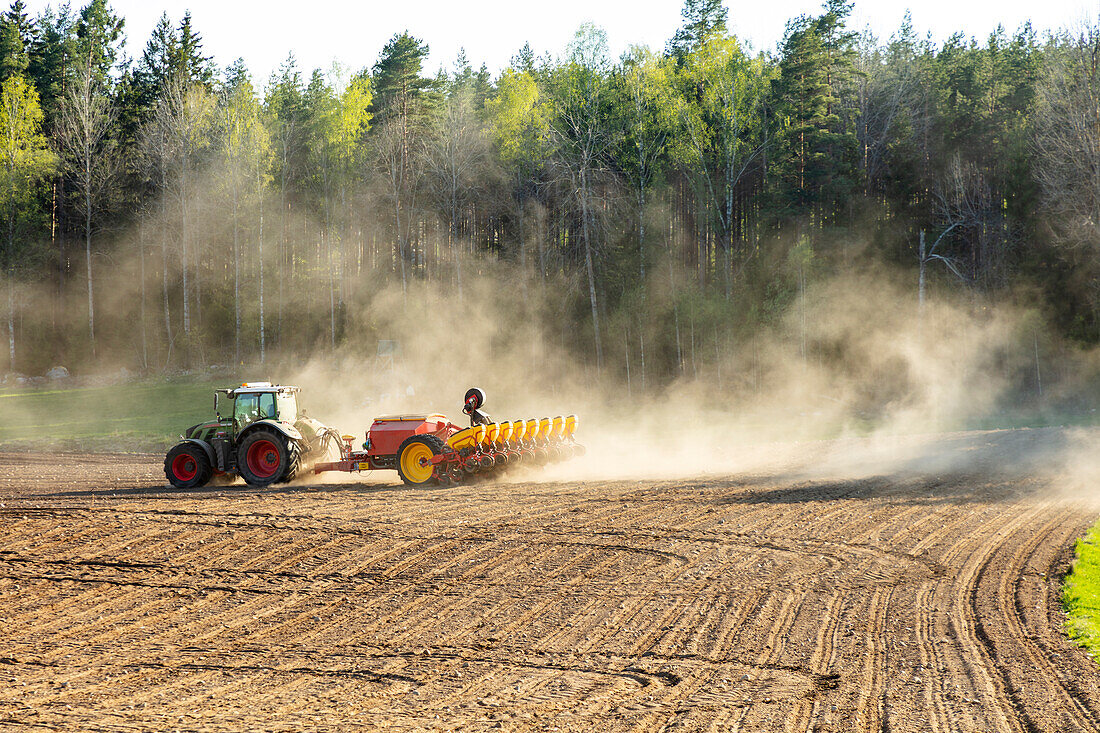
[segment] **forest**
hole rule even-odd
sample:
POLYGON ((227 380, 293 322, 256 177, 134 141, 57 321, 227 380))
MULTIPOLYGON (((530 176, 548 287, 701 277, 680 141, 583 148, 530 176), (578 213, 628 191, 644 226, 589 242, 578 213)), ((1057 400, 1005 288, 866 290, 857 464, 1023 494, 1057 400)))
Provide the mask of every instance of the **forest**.
POLYGON ((1029 26, 976 39, 960 32, 937 44, 907 21, 885 40, 850 26, 851 0, 826 0, 818 13, 790 19, 778 47, 754 52, 730 33, 721 0, 685 0, 682 25, 663 49, 636 47, 612 59, 603 29, 584 24, 561 53, 538 56, 520 38, 511 65, 496 76, 460 54, 449 69, 425 69, 428 46, 410 32, 397 33, 365 66, 299 69, 292 52, 271 79, 253 79, 243 58, 224 69, 215 67, 190 16, 163 17, 138 54, 127 56, 125 21, 103 0, 92 0, 75 12, 66 3, 32 18, 18 0, 0 18, 0 253, 8 373, 41 374, 54 363, 92 370, 105 363, 148 374, 227 363, 261 364, 286 354, 320 353, 401 338, 373 316, 379 297, 437 298, 436 316, 443 321, 491 296, 514 303, 516 328, 536 326, 595 376, 610 375, 646 390, 693 373, 790 314, 813 284, 858 271, 898 281, 915 315, 928 300, 949 299, 975 311, 1003 303, 1033 309, 1059 339, 1089 347, 1100 340, 1100 27, 1038 33, 1029 26))

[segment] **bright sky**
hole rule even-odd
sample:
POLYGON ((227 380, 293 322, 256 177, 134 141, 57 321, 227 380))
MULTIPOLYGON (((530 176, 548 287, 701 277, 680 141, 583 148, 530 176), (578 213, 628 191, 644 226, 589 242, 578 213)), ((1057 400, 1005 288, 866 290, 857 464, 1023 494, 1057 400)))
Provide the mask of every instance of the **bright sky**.
MULTIPOLYGON (((612 54, 617 55, 634 43, 660 50, 680 25, 682 0, 553 0, 547 3, 518 0, 412 0, 408 2, 336 0, 310 0, 304 3, 285 0, 192 0, 185 2, 146 0, 111 0, 111 6, 126 18, 127 53, 138 57, 161 13, 166 11, 175 26, 188 7, 207 51, 222 68, 241 56, 261 86, 292 50, 306 75, 316 66, 328 70, 335 60, 354 70, 373 64, 386 40, 405 29, 430 44, 429 71, 451 66, 461 46, 475 68, 484 61, 495 75, 526 41, 538 55, 561 52, 580 24, 589 20, 607 31, 612 54)), ((983 39, 1000 23, 1011 31, 1029 19, 1038 31, 1073 26, 1100 15, 1099 0, 856 0, 852 26, 860 31, 868 25, 877 36, 886 38, 899 27, 906 8, 911 8, 915 29, 940 41, 957 31, 983 39)), ((758 49, 774 49, 789 18, 820 11, 821 0, 725 0, 732 32, 758 49)), ((58 0, 28 0, 27 8, 33 16, 58 0)), ((82 0, 70 0, 74 9, 83 5, 82 0)))

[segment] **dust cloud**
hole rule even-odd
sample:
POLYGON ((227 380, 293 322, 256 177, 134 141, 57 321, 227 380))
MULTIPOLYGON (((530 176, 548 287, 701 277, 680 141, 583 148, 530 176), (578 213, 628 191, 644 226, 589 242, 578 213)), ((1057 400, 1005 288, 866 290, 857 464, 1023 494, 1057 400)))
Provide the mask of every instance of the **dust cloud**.
POLYGON ((366 313, 371 332, 400 344, 400 353, 378 357, 353 348, 317 354, 285 378, 301 385, 317 416, 360 437, 376 414, 439 411, 462 425, 461 398, 468 386, 480 386, 488 393, 487 412, 498 420, 576 413, 581 420, 576 438, 589 449, 585 457, 542 469, 510 473, 511 480, 593 480, 695 477, 711 474, 779 472, 812 478, 855 478, 896 473, 923 475, 965 471, 1046 471, 1051 477, 1064 476, 1072 459, 1087 477, 1087 446, 1097 444, 1092 432, 1080 429, 1071 440, 1050 430, 1015 431, 1010 438, 977 428, 1010 425, 1022 415, 1053 414, 1076 399, 1085 375, 1094 373, 1093 355, 1062 348, 1062 365, 1042 364, 1037 345, 1043 322, 1033 310, 977 307, 971 302, 929 302, 919 308, 912 288, 880 272, 834 279, 813 287, 781 319, 739 347, 643 394, 637 388, 637 362, 631 389, 620 372, 597 372, 562 348, 550 298, 541 299, 535 283, 528 283, 528 298, 518 299, 517 273, 500 264, 495 271, 483 266, 482 274, 465 282, 465 298, 419 283, 405 292, 393 285, 376 293, 366 313))

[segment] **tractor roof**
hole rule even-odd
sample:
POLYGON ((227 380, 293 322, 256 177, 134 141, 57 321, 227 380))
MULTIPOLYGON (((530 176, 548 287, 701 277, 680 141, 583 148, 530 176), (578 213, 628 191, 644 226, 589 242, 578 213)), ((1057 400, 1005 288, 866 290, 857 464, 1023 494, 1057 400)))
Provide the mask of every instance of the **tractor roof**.
POLYGON ((225 393, 230 396, 235 396, 241 394, 261 393, 284 392, 288 392, 295 393, 300 391, 300 387, 287 385, 274 385, 269 382, 247 382, 236 388, 229 388, 217 390, 216 391, 225 393))

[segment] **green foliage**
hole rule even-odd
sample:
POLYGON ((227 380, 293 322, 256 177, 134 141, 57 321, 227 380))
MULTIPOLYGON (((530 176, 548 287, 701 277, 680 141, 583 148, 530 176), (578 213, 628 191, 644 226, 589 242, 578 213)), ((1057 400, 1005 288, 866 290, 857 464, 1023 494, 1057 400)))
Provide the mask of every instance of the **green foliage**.
POLYGON ((223 149, 226 162, 226 175, 231 189, 238 191, 246 188, 259 190, 266 183, 271 157, 271 145, 268 132, 263 123, 261 105, 241 60, 231 68, 228 78, 219 93, 215 113, 218 139, 223 149))
POLYGON ((506 165, 522 171, 528 176, 546 156, 546 143, 549 129, 551 109, 547 104, 532 73, 508 68, 498 81, 495 95, 487 101, 485 106, 490 127, 501 161, 506 165))
POLYGON ((72 58, 76 52, 75 18, 64 4, 56 12, 48 6, 35 22, 36 33, 32 35, 28 51, 27 75, 38 91, 45 116, 47 129, 51 129, 51 123, 65 90, 72 58))
POLYGON ((1067 614, 1066 627, 1071 637, 1100 663, 1100 523, 1096 523, 1084 537, 1076 542, 1076 557, 1071 572, 1066 578, 1063 590, 1063 602, 1067 614))
POLYGON ((4 244, 4 265, 10 269, 27 253, 20 248, 28 246, 27 238, 40 221, 42 214, 42 183, 57 167, 57 157, 50 149, 42 130, 43 113, 39 105, 37 93, 22 76, 11 76, 0 87, 0 228, 0 239, 4 244))

